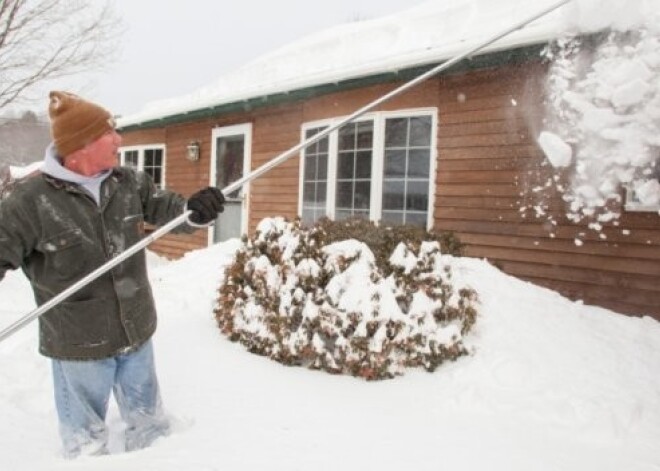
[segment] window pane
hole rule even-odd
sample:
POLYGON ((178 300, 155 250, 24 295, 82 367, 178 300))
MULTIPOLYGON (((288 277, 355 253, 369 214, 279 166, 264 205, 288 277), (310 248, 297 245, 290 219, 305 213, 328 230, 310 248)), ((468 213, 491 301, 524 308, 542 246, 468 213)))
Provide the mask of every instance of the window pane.
POLYGON ((317 184, 316 195, 316 199, 317 207, 324 210, 325 208, 326 199, 327 193, 327 183, 323 182, 317 184))
POLYGON ((318 145, 318 152, 325 153, 329 152, 328 151, 328 137, 325 137, 317 143, 318 145))
POLYGON ((302 221, 304 225, 310 225, 314 223, 315 221, 315 211, 311 209, 309 209, 303 208, 302 215, 302 221))
POLYGON ((364 209, 368 210, 370 206, 370 192, 371 186, 370 182, 356 182, 355 187, 354 203, 353 207, 357 209, 364 209))
POLYGON ((382 222, 387 223, 393 225, 400 225, 404 223, 403 216, 404 218, 404 213, 400 211, 383 211, 382 218, 382 222))
POLYGON ((385 139, 385 144, 386 148, 399 147, 405 147, 407 142, 407 138, 408 118, 395 118, 386 120, 385 139))
POLYGON ((153 174, 152 172, 153 179, 156 185, 156 186, 161 187, 162 185, 162 169, 157 167, 153 169, 153 174))
POLYGON ((342 152, 344 153, 339 153, 338 158, 337 179, 352 179, 354 176, 354 152, 342 152))
POLYGON ((357 151, 356 172, 355 177, 359 179, 370 179, 371 177, 372 151, 357 151))
POLYGON ((405 177, 405 160, 406 154, 405 150, 399 150, 393 151, 385 151, 384 172, 385 178, 400 177, 405 177))
POLYGON ((430 174, 430 150, 412 150, 409 152, 408 173, 408 178, 428 178, 430 174))
POLYGON ((318 158, 317 167, 317 173, 316 180, 327 180, 328 166, 328 158, 327 153, 322 153, 324 154, 319 154, 318 158))
POLYGON ((405 186, 403 181, 385 181, 383 191, 383 209, 388 210, 404 210, 404 194, 405 186))
POLYGON ((145 168, 154 166, 154 154, 153 150, 147 149, 144 153, 144 164, 145 168))
POLYGON ((138 151, 126 151, 124 154, 124 165, 128 167, 130 167, 136 169, 138 168, 138 151))
POLYGON ((357 149, 371 149, 373 146, 373 121, 364 122, 358 123, 358 130, 357 149))
POLYGON ((336 204, 337 208, 352 208, 353 194, 353 182, 338 182, 337 185, 336 204))
POLYGON ((428 207, 428 181, 424 181, 422 182, 409 182, 407 188, 407 199, 406 209, 409 210, 426 211, 428 207))
POLYGON ((429 147, 431 144, 431 129, 432 121, 430 116, 422 116, 420 117, 414 117, 410 119, 410 140, 409 145, 412 146, 429 147))
POLYGON ((338 136, 339 150, 351 150, 355 149, 355 138, 356 124, 348 124, 339 129, 338 136))
POLYGON ((335 219, 338 220, 342 220, 350 218, 353 214, 352 210, 337 210, 335 215, 335 219))
POLYGON ((411 212, 406 212, 406 224, 416 225, 417 226, 426 227, 427 223, 427 213, 411 212))
POLYGON ((305 183, 304 185, 303 196, 304 205, 308 206, 309 205, 313 204, 315 201, 315 191, 316 187, 314 183, 305 183))
POLYGON ((313 155, 307 155, 305 158, 305 164, 304 177, 305 181, 316 180, 316 174, 317 170, 316 166, 317 162, 317 158, 313 155))
POLYGON ((305 147, 305 153, 308 155, 316 155, 318 152, 318 143, 312 143, 314 144, 310 144, 305 147))

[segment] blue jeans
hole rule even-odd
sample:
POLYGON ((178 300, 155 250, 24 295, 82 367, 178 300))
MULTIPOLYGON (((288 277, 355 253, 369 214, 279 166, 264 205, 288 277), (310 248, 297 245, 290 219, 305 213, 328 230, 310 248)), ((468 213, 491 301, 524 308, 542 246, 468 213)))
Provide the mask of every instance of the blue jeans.
POLYGON ((90 455, 108 454, 108 432, 105 420, 111 391, 113 391, 122 418, 127 426, 125 441, 126 452, 149 446, 156 438, 169 434, 169 422, 163 411, 155 369, 152 342, 148 341, 136 351, 101 360, 78 361, 52 360, 55 398, 65 457, 72 458, 81 454, 90 455))

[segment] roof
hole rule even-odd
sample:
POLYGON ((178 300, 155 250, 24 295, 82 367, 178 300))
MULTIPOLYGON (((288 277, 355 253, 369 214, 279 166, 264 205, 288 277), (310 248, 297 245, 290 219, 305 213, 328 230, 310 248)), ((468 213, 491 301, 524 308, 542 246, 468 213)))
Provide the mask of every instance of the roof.
MULTIPOLYGON (((465 51, 506 28, 557 2, 548 0, 541 2, 529 2, 525 0, 432 0, 399 13, 373 20, 344 24, 316 33, 276 50, 222 76, 212 83, 188 94, 147 104, 141 111, 118 119, 119 127, 124 128, 223 105, 354 79, 358 79, 444 61, 465 51)), ((562 7, 483 49, 481 54, 548 42, 569 26, 567 7, 562 7)))

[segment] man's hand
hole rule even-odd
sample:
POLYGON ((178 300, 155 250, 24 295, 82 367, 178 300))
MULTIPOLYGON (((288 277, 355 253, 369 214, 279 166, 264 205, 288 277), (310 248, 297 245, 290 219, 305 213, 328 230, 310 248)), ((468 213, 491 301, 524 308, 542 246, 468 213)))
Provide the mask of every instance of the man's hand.
POLYGON ((212 187, 207 187, 193 194, 188 200, 187 205, 187 209, 193 211, 189 217, 189 222, 196 226, 206 226, 217 218, 218 214, 224 210, 225 199, 223 194, 218 188, 212 187))

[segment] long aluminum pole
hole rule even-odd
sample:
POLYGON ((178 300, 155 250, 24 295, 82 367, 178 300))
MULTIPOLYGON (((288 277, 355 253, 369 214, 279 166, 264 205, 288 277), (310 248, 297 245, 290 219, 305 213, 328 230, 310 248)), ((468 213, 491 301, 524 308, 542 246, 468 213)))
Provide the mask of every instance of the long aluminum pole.
POLYGON ((396 96, 425 81, 437 74, 451 67, 464 59, 469 57, 482 49, 566 4, 573 0, 562 0, 547 8, 492 36, 483 42, 469 50, 437 66, 359 109, 349 116, 279 155, 244 177, 234 182, 223 189, 223 194, 229 194, 253 179, 258 177, 282 163, 308 146, 322 139, 341 127, 353 121, 359 117, 396 96))
MULTIPOLYGON (((425 81, 502 38, 568 3, 573 0, 562 0, 496 34, 469 50, 437 66, 359 109, 351 115, 282 153, 245 176, 222 189, 223 194, 227 195, 231 193, 297 154, 306 147, 324 138, 329 134, 396 96, 425 81)), ((153 242, 166 234, 186 221, 190 211, 186 212, 161 227, 116 257, 95 270, 33 311, 23 317, 0 332, 0 342, 13 334, 67 298, 153 242)))
POLYGON ((93 281, 147 246, 151 243, 169 232, 186 221, 190 211, 186 211, 181 215, 164 225, 108 262, 102 265, 51 299, 0 332, 0 342, 28 324, 93 281))

